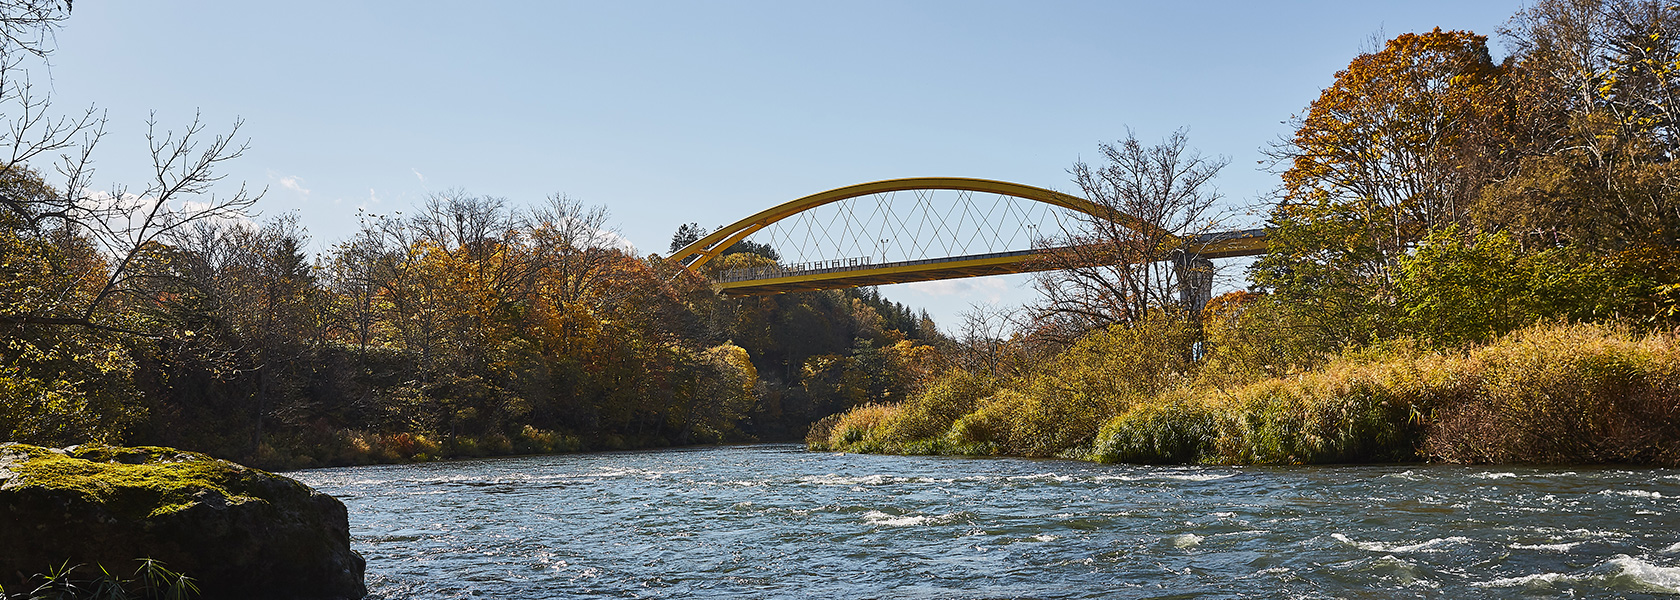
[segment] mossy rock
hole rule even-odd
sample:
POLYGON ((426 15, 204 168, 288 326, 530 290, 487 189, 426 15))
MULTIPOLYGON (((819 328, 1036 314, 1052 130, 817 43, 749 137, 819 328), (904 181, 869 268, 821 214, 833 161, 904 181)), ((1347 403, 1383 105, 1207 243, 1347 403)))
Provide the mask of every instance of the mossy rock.
POLYGON ((55 449, 12 443, 0 444, 0 585, 20 590, 28 576, 65 564, 102 565, 116 574, 132 569, 136 559, 151 558, 197 580, 205 598, 318 599, 362 598, 365 594, 364 560, 349 547, 347 512, 342 502, 294 480, 197 453, 159 447, 128 448, 94 445, 55 449))

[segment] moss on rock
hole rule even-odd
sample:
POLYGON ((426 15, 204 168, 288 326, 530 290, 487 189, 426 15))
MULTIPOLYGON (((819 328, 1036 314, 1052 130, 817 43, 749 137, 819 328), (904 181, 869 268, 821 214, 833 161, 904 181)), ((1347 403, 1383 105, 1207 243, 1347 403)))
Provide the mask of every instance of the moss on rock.
POLYGON ((199 580, 206 597, 287 598, 359 598, 365 594, 362 558, 349 548, 347 515, 343 503, 294 480, 197 453, 159 447, 117 447, 87 444, 59 450, 6 442, 0 445, 0 580, 10 587, 28 575, 65 563, 102 564, 120 569, 139 558, 155 558, 199 580))

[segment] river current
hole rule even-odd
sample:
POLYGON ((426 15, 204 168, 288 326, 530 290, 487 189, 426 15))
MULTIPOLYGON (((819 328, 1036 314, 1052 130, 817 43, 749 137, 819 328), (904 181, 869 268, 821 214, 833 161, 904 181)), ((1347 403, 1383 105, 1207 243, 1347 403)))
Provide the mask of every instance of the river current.
POLYGON ((568 455, 301 471, 287 474, 343 500, 349 509, 353 546, 365 556, 372 598, 872 598, 1672 598, 1680 596, 1680 470, 1426 466, 1204 467, 1111 466, 1068 461, 820 454, 790 444, 568 455))

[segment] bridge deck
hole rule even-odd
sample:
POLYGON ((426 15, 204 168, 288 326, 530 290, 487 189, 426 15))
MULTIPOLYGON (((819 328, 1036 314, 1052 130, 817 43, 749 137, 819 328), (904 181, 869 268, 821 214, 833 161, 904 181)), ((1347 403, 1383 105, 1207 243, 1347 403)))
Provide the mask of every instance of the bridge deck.
MULTIPOLYGON (((765 295, 790 292, 846 288, 1029 272, 1054 269, 1053 263, 1038 259, 1042 255, 1058 249, 1040 249, 885 263, 862 264, 853 259, 850 263, 824 268, 796 269, 784 267, 766 267, 754 269, 733 269, 719 273, 715 284, 723 294, 732 296, 765 295)), ((1185 249, 1203 258, 1225 258, 1263 254, 1266 248, 1266 230, 1257 229, 1206 234, 1192 239, 1185 249)))

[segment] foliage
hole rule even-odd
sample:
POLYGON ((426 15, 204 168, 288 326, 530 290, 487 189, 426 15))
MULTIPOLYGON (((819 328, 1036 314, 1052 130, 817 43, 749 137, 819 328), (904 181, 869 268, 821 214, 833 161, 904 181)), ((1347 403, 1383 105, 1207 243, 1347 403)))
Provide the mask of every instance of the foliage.
MULTIPOLYGON (((1680 341, 1674 333, 1639 335, 1608 325, 1541 325, 1522 329, 1467 353, 1437 351, 1406 340, 1343 352, 1322 366, 1286 376, 1257 377, 1234 385, 1222 378, 1176 378, 1162 387, 1101 390, 1108 397, 1079 397, 1077 390, 1047 393, 1033 381, 989 382, 955 370, 918 397, 899 404, 871 404, 836 417, 808 441, 812 448, 867 452, 1073 456, 1108 462, 1175 463, 1299 464, 1406 461, 1426 458, 1454 462, 1615 462, 1668 465, 1680 464, 1673 448, 1680 447, 1680 341)), ((1048 372, 1077 374, 1065 361, 1048 372)))
POLYGON ((30 577, 27 581, 36 585, 31 590, 13 595, 0 588, 0 600, 184 600, 198 596, 198 587, 191 577, 171 571, 159 561, 145 558, 137 560, 140 564, 131 576, 126 577, 113 573, 103 565, 93 566, 62 564, 30 577), (83 575, 84 570, 98 572, 83 575))
POLYGON ((1288 306, 1307 307, 1317 316, 1302 323, 1317 323, 1317 346, 1323 351, 1394 334, 1394 280, 1404 251, 1427 231, 1462 221, 1485 180, 1497 175, 1497 165, 1483 164, 1486 157, 1499 157, 1501 103, 1498 98, 1500 68, 1491 61, 1484 38, 1470 32, 1435 30, 1429 33, 1398 35, 1379 51, 1358 56, 1311 105, 1292 139, 1273 150, 1273 157, 1285 164, 1282 201, 1272 210, 1268 254, 1254 265, 1252 275, 1256 283, 1282 296, 1288 306))
POLYGON ((1189 357, 1182 351, 1194 329, 1184 322, 1157 315, 1131 327, 1116 325, 1088 335, 1050 363, 1026 376, 1003 379, 951 368, 920 392, 897 404, 872 404, 850 411, 828 425, 828 435, 813 438, 821 448, 909 453, 1006 454, 1028 456, 1052 456, 1090 443, 1101 423, 1133 402, 1179 383, 1186 375, 1189 357))
MULTIPOLYGON (((118 335, 110 331, 90 328, 70 328, 44 323, 13 322, 0 319, 0 438, 63 444, 83 440, 117 440, 140 415, 140 407, 133 402, 130 375, 135 366, 127 348, 117 345, 118 335)), ((89 239, 73 231, 60 228, 42 229, 32 226, 32 206, 25 202, 0 213, 0 315, 47 315, 75 318, 66 308, 91 302, 107 269, 89 239)), ((35 172, 13 167, 0 180, 0 196, 13 199, 57 195, 35 172)))
POLYGON ((1674 104, 1680 87, 1680 16, 1671 3, 1657 0, 1540 0, 1518 12, 1507 29, 1507 43, 1516 51, 1507 89, 1514 110, 1511 137, 1518 154, 1512 175, 1486 187, 1474 209, 1480 226, 1513 230, 1522 241, 1569 242, 1595 250, 1621 250, 1646 246, 1672 247, 1680 242, 1680 200, 1673 157, 1680 148, 1680 108, 1674 104))
POLYGON ((1637 335, 1624 328, 1587 325, 1528 328, 1470 355, 1464 368, 1475 376, 1476 391, 1460 403, 1438 403, 1424 451, 1432 458, 1452 462, 1479 463, 1533 462, 1542 463, 1619 463, 1680 465, 1680 337, 1673 333, 1637 335))
POLYGON ((1674 254, 1654 249, 1593 254, 1571 247, 1551 248, 1538 252, 1523 252, 1508 235, 1482 233, 1466 240, 1454 226, 1427 236, 1412 255, 1403 259, 1398 287, 1407 330, 1445 346, 1484 342, 1539 320, 1589 321, 1655 316, 1659 289, 1680 277, 1674 254))

